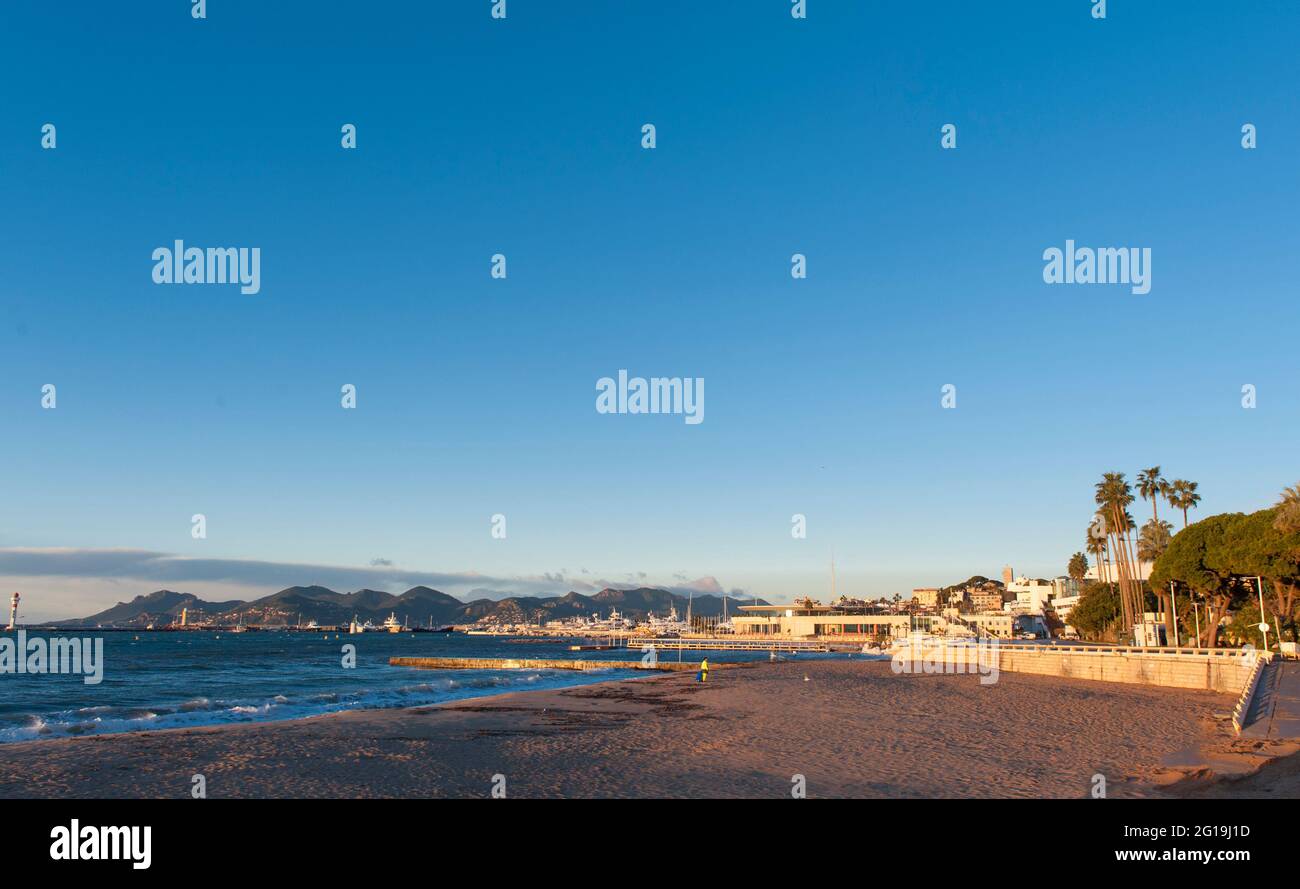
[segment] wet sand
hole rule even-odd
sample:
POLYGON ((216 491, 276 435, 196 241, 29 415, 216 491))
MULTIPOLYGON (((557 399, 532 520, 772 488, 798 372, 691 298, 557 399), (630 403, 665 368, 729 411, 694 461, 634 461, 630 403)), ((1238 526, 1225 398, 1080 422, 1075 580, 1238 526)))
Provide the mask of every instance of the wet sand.
POLYGON ((1212 693, 1003 673, 997 683, 985 686, 974 676, 894 675, 887 661, 796 661, 713 672, 705 685, 685 673, 563 690, 514 693, 408 710, 356 711, 306 719, 0 745, 0 797, 187 797, 195 774, 205 775, 208 797, 487 797, 500 774, 510 797, 789 797, 795 775, 805 776, 808 797, 1087 797, 1095 774, 1105 775, 1109 797, 1232 793, 1232 785, 1208 785, 1203 751, 1232 744, 1225 718, 1235 699, 1212 693))

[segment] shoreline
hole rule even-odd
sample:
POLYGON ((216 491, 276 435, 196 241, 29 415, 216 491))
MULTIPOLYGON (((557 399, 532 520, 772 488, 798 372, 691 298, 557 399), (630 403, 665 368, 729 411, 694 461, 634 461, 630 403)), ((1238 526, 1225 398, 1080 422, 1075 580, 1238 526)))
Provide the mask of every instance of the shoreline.
POLYGON ((408 708, 353 710, 282 721, 226 724, 10 743, 0 746, 0 797, 188 797, 195 775, 203 775, 209 797, 486 797, 495 775, 504 775, 509 797, 789 797, 794 777, 804 775, 809 797, 1088 797, 1094 775, 1105 775, 1110 796, 1268 795, 1263 774, 1300 775, 1300 764, 1242 748, 1214 715, 1231 707, 1227 695, 1005 673, 995 685, 982 686, 972 676, 895 676, 886 662, 864 660, 767 663, 755 669, 719 671, 702 684, 685 674, 638 676, 555 689, 514 691, 408 708))
MULTIPOLYGON (((105 723, 92 723, 90 715, 73 722, 46 722, 48 718, 66 714, 35 713, 17 714, 48 729, 42 733, 37 725, 21 726, 10 724, 1 732, 0 751, 17 744, 45 745, 61 741, 231 726, 261 725, 265 726, 369 710, 410 709, 454 703, 518 691, 547 691, 638 678, 635 671, 612 668, 579 672, 537 668, 484 671, 498 677, 506 674, 515 684, 486 685, 462 675, 449 679, 443 671, 419 670, 403 667, 415 680, 406 689, 420 686, 419 673, 444 679, 444 684, 426 699, 402 704, 377 703, 384 695, 393 693, 391 688, 363 688, 365 696, 350 704, 312 703, 301 699, 294 701, 278 696, 248 703, 220 702, 214 707, 204 695, 195 695, 180 703, 176 698, 163 704, 137 704, 103 708, 137 715, 99 714, 105 723), (274 715, 265 715, 273 708, 277 708, 274 715), (20 731, 26 736, 13 737, 20 731)), ((350 690, 339 693, 318 693, 316 698, 349 695, 350 690)))

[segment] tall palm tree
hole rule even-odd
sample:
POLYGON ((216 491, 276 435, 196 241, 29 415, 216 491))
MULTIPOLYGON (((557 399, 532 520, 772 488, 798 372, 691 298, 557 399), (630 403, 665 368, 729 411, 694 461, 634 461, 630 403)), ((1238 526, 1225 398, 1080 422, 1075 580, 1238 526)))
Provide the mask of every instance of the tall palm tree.
POLYGON ((1134 500, 1132 489, 1122 472, 1104 473, 1096 486, 1096 499, 1101 515, 1105 516, 1112 543, 1110 549, 1115 559, 1126 629, 1138 624, 1146 609, 1135 541, 1129 535, 1136 532, 1136 523, 1128 511, 1128 507, 1134 500))
POLYGON ((1289 534, 1300 531, 1300 484, 1284 489, 1277 505, 1278 513, 1274 521, 1274 526, 1281 534, 1289 534))
POLYGON ((1128 536, 1134 524, 1126 508, 1134 501, 1132 490, 1123 473, 1107 472, 1095 487, 1095 501, 1100 506, 1099 513, 1107 519, 1107 529, 1113 540, 1112 552, 1115 553, 1126 629, 1130 628, 1140 620, 1144 610, 1143 595, 1132 542, 1128 536))
POLYGON ((1085 546, 1088 552, 1093 553, 1097 570, 1097 582, 1106 583, 1108 579, 1104 569, 1105 564, 1106 538, 1104 534, 1097 532, 1095 525, 1090 525, 1087 530, 1085 546))
POLYGON ((1198 483, 1181 479, 1177 479, 1170 483, 1166 494, 1166 498, 1171 507, 1182 511, 1184 519, 1184 528, 1188 525, 1187 510, 1193 508, 1201 501, 1201 496, 1197 493, 1198 483))
MULTIPOLYGON (((1172 538, 1172 525, 1166 521, 1153 519, 1142 527, 1137 544, 1138 559, 1142 562, 1155 562, 1167 549, 1172 538)), ((1162 588, 1153 590, 1163 612, 1167 641, 1173 639, 1175 635, 1171 601, 1169 592, 1162 588)))
POLYGON ((1153 520, 1158 522, 1158 502, 1161 497, 1167 495, 1170 485, 1161 475, 1161 469, 1158 465, 1138 472, 1136 483, 1137 490, 1142 499, 1151 501, 1153 509, 1153 520))

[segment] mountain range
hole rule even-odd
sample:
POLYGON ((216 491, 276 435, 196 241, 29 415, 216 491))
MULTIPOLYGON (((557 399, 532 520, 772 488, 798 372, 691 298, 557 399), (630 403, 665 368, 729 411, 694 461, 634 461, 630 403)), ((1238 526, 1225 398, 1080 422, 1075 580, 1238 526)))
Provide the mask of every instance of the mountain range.
MULTIPOLYGON (((564 596, 481 599, 467 602, 425 586, 416 586, 400 594, 364 589, 344 594, 319 586, 294 586, 250 602, 239 601, 207 602, 192 594, 161 590, 140 596, 84 618, 56 622, 64 626, 139 627, 171 624, 185 609, 189 623, 215 622, 220 624, 289 625, 314 621, 322 625, 343 625, 354 619, 378 623, 392 614, 411 625, 442 625, 487 622, 517 623, 556 620, 579 616, 607 616, 612 608, 630 618, 643 619, 652 613, 663 616, 673 607, 684 617, 689 602, 693 616, 709 617, 723 615, 723 597, 707 593, 689 598, 661 588, 605 589, 590 596, 571 591, 564 596)), ((726 598, 729 612, 734 612, 736 604, 766 604, 763 600, 726 598)))

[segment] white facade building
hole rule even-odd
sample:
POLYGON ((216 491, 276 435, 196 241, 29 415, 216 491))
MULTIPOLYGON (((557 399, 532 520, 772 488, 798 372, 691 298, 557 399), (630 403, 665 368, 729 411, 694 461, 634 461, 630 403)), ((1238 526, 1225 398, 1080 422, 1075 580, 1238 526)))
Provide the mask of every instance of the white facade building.
POLYGON ((1007 610, 1017 614, 1042 614, 1056 591, 1056 587, 1052 582, 1036 580, 1023 576, 1016 579, 1006 587, 1007 591, 1016 595, 1016 602, 1008 603, 1007 610))
MULTIPOLYGON (((1098 582, 1096 581, 1118 583, 1120 576, 1118 564, 1106 561, 1090 566, 1085 575, 1085 581, 1098 582)), ((1138 564, 1138 579, 1145 581, 1149 580, 1154 563, 1145 561, 1138 564)))

